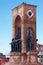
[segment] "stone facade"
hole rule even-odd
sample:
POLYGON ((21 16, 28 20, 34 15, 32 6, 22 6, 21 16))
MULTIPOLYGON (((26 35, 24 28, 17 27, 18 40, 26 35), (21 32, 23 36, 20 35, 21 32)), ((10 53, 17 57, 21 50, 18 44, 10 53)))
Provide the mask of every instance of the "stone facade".
POLYGON ((26 52, 26 32, 28 28, 32 28, 33 34, 34 43, 33 41, 34 45, 34 51, 36 48, 36 6, 25 4, 23 4, 13 9, 12 10, 12 19, 13 17, 12 21, 13 19, 12 26, 12 33, 13 31, 12 37, 14 38, 16 35, 18 31, 17 30, 18 27, 21 27, 21 34, 22 46, 22 50, 21 50, 23 53, 26 52), (34 16, 30 17, 28 15, 28 11, 32 11, 33 15, 34 16))

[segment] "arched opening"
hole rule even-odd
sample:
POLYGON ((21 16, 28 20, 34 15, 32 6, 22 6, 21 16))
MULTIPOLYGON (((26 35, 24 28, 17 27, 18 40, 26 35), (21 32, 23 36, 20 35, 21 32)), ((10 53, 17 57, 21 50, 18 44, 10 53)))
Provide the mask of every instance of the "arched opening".
POLYGON ((14 23, 15 27, 15 38, 12 39, 12 52, 21 52, 21 19, 19 15, 18 15, 15 20, 15 25, 14 23))
POLYGON ((15 45, 15 51, 20 52, 21 52, 21 17, 18 15, 15 20, 15 36, 16 34, 15 38, 17 41, 17 43, 15 45))
POLYGON ((30 51, 34 50, 34 46, 33 39, 33 32, 31 28, 28 28, 26 32, 26 42, 27 44, 26 45, 27 49, 26 47, 27 51, 30 51))

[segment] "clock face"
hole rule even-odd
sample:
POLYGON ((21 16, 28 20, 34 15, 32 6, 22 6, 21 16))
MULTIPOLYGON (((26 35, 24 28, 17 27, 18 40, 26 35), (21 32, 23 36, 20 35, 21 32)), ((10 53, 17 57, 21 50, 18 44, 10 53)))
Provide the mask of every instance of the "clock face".
POLYGON ((33 14, 32 10, 28 10, 27 14, 29 17, 30 19, 33 15, 33 14))

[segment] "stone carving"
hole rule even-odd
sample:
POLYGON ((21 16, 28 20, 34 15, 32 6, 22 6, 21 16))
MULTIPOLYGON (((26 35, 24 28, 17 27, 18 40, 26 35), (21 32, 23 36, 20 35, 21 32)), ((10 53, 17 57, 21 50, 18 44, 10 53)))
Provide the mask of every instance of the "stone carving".
POLYGON ((14 56, 14 60, 16 64, 16 61, 18 65, 19 64, 21 60, 21 57, 19 56, 14 56))
POLYGON ((21 35, 20 28, 18 28, 18 32, 15 38, 12 39, 11 46, 11 51, 14 52, 20 52, 21 50, 21 35))
POLYGON ((33 33, 31 29, 29 29, 31 28, 27 29, 27 51, 35 50, 34 49, 33 38, 32 32, 33 33))
POLYGON ((36 59, 34 55, 32 55, 31 58, 31 63, 37 62, 36 61, 36 59))
POLYGON ((21 40, 19 39, 14 39, 11 44, 11 51, 14 52, 20 52, 21 50, 21 40))

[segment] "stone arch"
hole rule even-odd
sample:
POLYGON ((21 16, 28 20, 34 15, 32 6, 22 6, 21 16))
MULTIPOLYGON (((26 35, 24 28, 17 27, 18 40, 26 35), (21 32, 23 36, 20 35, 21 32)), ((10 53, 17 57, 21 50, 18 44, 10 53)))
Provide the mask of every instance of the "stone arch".
POLYGON ((21 33, 21 19, 20 15, 17 15, 15 19, 15 35, 17 36, 18 33, 22 34, 21 33), (18 32, 18 30, 19 30, 19 31, 18 32))

